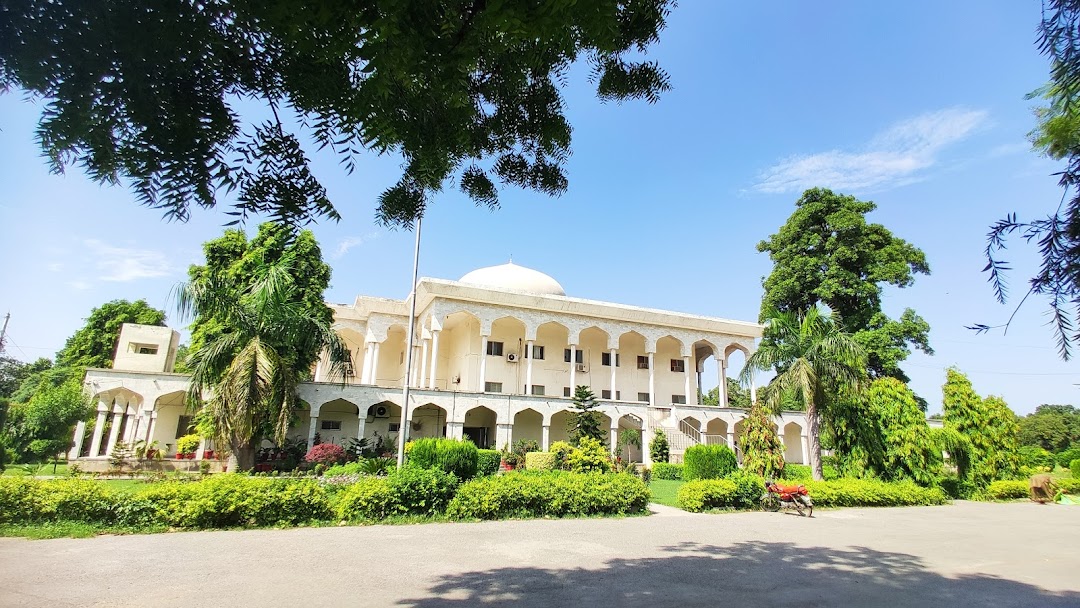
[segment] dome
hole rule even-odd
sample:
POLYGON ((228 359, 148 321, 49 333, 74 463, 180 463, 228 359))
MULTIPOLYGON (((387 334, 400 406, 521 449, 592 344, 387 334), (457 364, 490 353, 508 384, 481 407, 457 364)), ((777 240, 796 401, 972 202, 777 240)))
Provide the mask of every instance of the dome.
POLYGON ((545 295, 552 295, 565 296, 565 292, 562 287, 555 279, 541 272, 509 262, 502 265, 481 268, 472 271, 460 278, 459 282, 474 285, 545 295))

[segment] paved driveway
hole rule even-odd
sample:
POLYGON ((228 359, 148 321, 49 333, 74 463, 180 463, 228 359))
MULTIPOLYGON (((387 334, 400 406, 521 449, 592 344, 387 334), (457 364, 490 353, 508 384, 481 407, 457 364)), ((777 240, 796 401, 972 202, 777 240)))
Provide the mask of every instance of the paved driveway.
POLYGON ((639 518, 507 522, 190 533, 33 541, 0 538, 0 606, 137 606, 141 608, 224 606, 584 606, 588 607, 789 606, 1080 606, 1080 507, 959 503, 944 507, 824 510, 811 520, 781 513, 694 515, 666 512, 639 518))

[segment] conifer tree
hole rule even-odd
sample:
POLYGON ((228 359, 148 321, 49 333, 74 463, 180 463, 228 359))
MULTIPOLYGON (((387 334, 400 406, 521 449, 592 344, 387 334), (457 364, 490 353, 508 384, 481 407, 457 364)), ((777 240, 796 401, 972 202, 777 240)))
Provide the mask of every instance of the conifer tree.
POLYGON ((761 476, 768 477, 778 476, 783 470, 785 463, 784 455, 785 447, 778 435, 775 427, 765 407, 759 402, 752 406, 744 423, 743 432, 740 438, 739 445, 742 455, 742 465, 744 469, 761 476))
POLYGON ((598 405, 594 394, 588 386, 580 385, 576 387, 573 399, 573 407, 578 411, 570 416, 568 430, 571 442, 576 446, 580 444, 581 438, 588 437, 602 442, 605 438, 605 434, 601 428, 600 419, 600 412, 594 410, 598 405))

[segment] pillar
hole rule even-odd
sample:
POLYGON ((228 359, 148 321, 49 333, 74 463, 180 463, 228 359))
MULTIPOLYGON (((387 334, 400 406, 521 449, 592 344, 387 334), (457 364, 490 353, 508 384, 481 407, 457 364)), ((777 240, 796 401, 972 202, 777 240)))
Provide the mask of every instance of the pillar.
POLYGON ((154 433, 156 429, 157 420, 158 416, 158 412, 155 410, 150 413, 150 420, 147 426, 147 430, 145 440, 149 443, 153 442, 154 433))
POLYGON ((727 407, 728 405, 726 374, 726 361, 722 358, 717 357, 718 384, 718 405, 721 407, 727 407))
POLYGON ((808 436, 803 433, 800 437, 802 460, 802 464, 807 465, 809 464, 808 445, 808 436))
POLYGON ((571 397, 575 396, 576 390, 576 344, 569 344, 570 356, 569 368, 570 374, 570 387, 571 397))
POLYGON ((361 377, 361 384, 371 384, 371 371, 373 362, 373 358, 372 354, 373 350, 373 342, 367 342, 365 345, 365 352, 362 372, 361 377))
POLYGON ((476 392, 486 392, 486 362, 488 342, 488 336, 481 335, 480 365, 479 368, 479 384, 476 388, 476 392))
POLYGON ((756 385, 753 378, 751 376, 750 395, 751 401, 751 405, 755 405, 757 403, 756 390, 756 385))
POLYGON ((652 406, 656 404, 655 393, 655 376, 654 353, 649 351, 648 356, 649 378, 649 405, 652 406))
POLYGON ((526 368, 526 372, 525 395, 532 395, 532 383, 533 349, 533 340, 526 340, 526 352, 525 352, 527 363, 526 368))
POLYGON ((439 330, 432 330, 431 355, 431 363, 430 370, 429 387, 432 389, 438 389, 436 382, 437 378, 438 354, 439 330))
POLYGON ((617 362, 617 349, 613 348, 610 351, 610 364, 611 369, 610 378, 610 392, 612 400, 617 400, 616 378, 617 362))
POLYGON ((652 438, 649 432, 649 410, 646 408, 641 420, 641 431, 642 457, 643 465, 647 467, 652 467, 652 462, 649 446, 652 438))
POLYGON ((317 429, 318 417, 318 412, 314 412, 309 415, 309 426, 307 440, 307 444, 309 451, 314 445, 314 440, 317 429))
POLYGON ((512 437, 512 432, 513 424, 497 424, 496 433, 496 449, 501 449, 505 446, 510 446, 512 437))
POLYGON ((542 427, 542 438, 541 447, 542 451, 548 451, 550 443, 550 425, 545 423, 542 427))
POLYGON ((138 421, 139 413, 134 406, 129 403, 126 412, 127 423, 125 426, 122 441, 130 445, 134 442, 135 434, 139 422, 138 421))
POLYGON ((107 456, 111 454, 119 438, 119 433, 126 407, 122 404, 118 398, 113 407, 112 426, 111 426, 105 453, 107 456))
POLYGON ((195 460, 203 460, 206 450, 207 444, 207 440, 201 437, 195 454, 195 460))
POLYGON ((366 421, 367 413, 365 409, 361 407, 357 407, 360 412, 358 416, 358 426, 357 439, 361 441, 365 438, 366 426, 366 421))
POLYGON ((419 345, 412 345, 412 369, 410 370, 409 381, 411 387, 419 387, 419 366, 417 362, 419 358, 419 345))
POLYGON ((737 447, 735 441, 734 424, 730 424, 727 436, 728 447, 734 451, 737 447))
POLYGON ((609 437, 611 453, 617 456, 621 456, 621 454, 617 453, 618 443, 618 436, 619 428, 617 420, 613 420, 610 428, 609 437))
POLYGON ((108 405, 103 401, 99 401, 97 413, 89 456, 96 457, 100 455, 101 443, 108 412, 108 405))
POLYGON ((378 376, 377 376, 380 345, 378 342, 373 343, 371 372, 370 373, 369 384, 376 385, 378 384, 378 376))
POLYGON ((463 438, 463 422, 447 422, 447 434, 448 438, 453 439, 457 439, 459 440, 463 438))
POLYGON ((428 375, 427 371, 428 367, 428 363, 429 339, 423 339, 422 342, 421 363, 420 380, 420 388, 424 389, 428 388, 428 375))
POLYGON ((85 435, 86 425, 85 421, 79 421, 76 426, 73 438, 73 444, 68 453, 68 459, 73 460, 78 458, 81 452, 85 435))
POLYGON ((690 356, 683 356, 682 358, 684 366, 684 393, 685 399, 688 404, 693 402, 690 400, 691 392, 691 379, 690 356))
MULTIPOLYGON (((322 377, 323 359, 323 354, 321 351, 317 360, 316 365, 313 376, 313 382, 320 382, 322 377)), ((344 379, 348 382, 348 377, 344 379)))

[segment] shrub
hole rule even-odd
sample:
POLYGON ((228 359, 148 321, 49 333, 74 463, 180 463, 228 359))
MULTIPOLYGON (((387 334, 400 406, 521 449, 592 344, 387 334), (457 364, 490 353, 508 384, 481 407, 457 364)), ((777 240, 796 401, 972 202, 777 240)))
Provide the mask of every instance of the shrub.
POLYGON ((1073 479, 1080 479, 1080 458, 1071 461, 1070 465, 1071 475, 1073 479))
POLYGON ((992 500, 1007 500, 1025 498, 1030 496, 1029 482, 1022 480, 999 480, 990 483, 988 487, 983 491, 981 497, 992 500))
POLYGON ((321 464, 328 466, 336 464, 345 460, 345 450, 339 445, 327 443, 323 443, 314 446, 307 452, 304 458, 305 462, 321 464))
POLYGON ((975 494, 976 490, 974 483, 969 480, 959 478, 956 476, 947 476, 940 481, 940 486, 948 497, 955 499, 969 499, 975 494))
POLYGON ((334 508, 336 515, 341 519, 348 520, 377 521, 391 516, 410 515, 432 515, 440 513, 446 508, 458 485, 458 480, 454 475, 437 469, 423 469, 416 467, 406 467, 384 478, 367 477, 348 487, 338 495, 334 508))
POLYGON ((682 479, 683 468, 683 464, 673 464, 665 462, 657 462, 653 464, 652 473, 653 478, 665 480, 678 480, 682 479))
POLYGON ((700 444, 689 447, 684 454, 684 466, 682 474, 682 478, 687 481, 699 479, 719 479, 727 476, 737 468, 737 462, 734 452, 728 447, 724 445, 710 445, 700 444))
POLYGON ((748 471, 737 470, 726 478, 737 486, 734 497, 734 507, 742 509, 748 509, 757 508, 761 497, 765 491, 765 487, 763 479, 757 475, 748 471))
POLYGON ((1067 479, 1059 479, 1055 480, 1055 484, 1057 485, 1060 492, 1066 494, 1076 494, 1080 493, 1080 479, 1067 479))
POLYGON ((536 470, 543 471, 555 469, 555 455, 549 452, 530 452, 526 454, 525 464, 526 470, 536 470))
POLYGON ((1041 447, 1037 446, 1026 445, 1019 448, 1020 462, 1022 466, 1031 467, 1040 472, 1045 472, 1052 471, 1056 465, 1056 461, 1053 454, 1041 447))
POLYGON ((362 469, 363 461, 355 461, 328 467, 323 473, 324 477, 336 477, 344 475, 358 475, 365 472, 362 469))
POLYGON ((601 442, 593 438, 584 436, 580 438, 579 447, 572 449, 567 458, 567 462, 570 471, 578 473, 595 472, 609 472, 611 468, 611 461, 606 448, 601 442))
POLYGON ((339 519, 348 520, 381 520, 392 514, 397 509, 387 478, 366 477, 349 486, 338 496, 335 506, 335 513, 339 519))
POLYGON ((642 513, 646 509, 650 496, 647 486, 635 476, 623 474, 575 473, 556 471, 539 472, 515 472, 500 476, 476 479, 461 486, 447 509, 447 516, 460 519, 497 519, 511 517, 551 517, 642 513))
POLYGON ((735 482, 725 479, 700 479, 688 482, 679 488, 676 498, 677 505, 684 510, 692 512, 701 512, 707 510, 721 508, 733 508, 738 488, 735 482))
POLYGON ((477 476, 486 476, 493 475, 499 470, 501 459, 500 453, 496 450, 478 449, 477 476))
POLYGON ((327 519, 331 514, 328 495, 315 479, 282 479, 254 477, 231 473, 209 476, 204 480, 190 483, 172 482, 153 484, 134 495, 153 507, 155 512, 154 521, 174 527, 189 528, 216 528, 254 526, 293 525, 327 519))
POLYGON ((470 479, 476 475, 478 459, 478 448, 469 440, 460 440, 444 438, 422 438, 414 441, 407 463, 408 467, 412 467, 424 469, 438 469, 454 475, 462 480, 470 479))
POLYGON ((564 470, 569 470, 568 458, 570 453, 575 449, 573 445, 564 441, 558 441, 551 444, 548 451, 555 456, 555 465, 557 469, 564 470))
POLYGON ((920 486, 909 480, 894 482, 887 482, 870 479, 840 479, 829 481, 804 481, 816 506, 908 506, 945 504, 949 499, 940 487, 926 487, 920 486))
POLYGON ((26 523, 68 520, 92 523, 105 523, 113 520, 118 507, 124 496, 101 483, 93 480, 74 479, 40 480, 24 477, 0 477, 0 523, 26 523))
POLYGON ((655 428, 653 438, 650 443, 649 447, 651 459, 655 463, 668 463, 670 456, 670 450, 668 441, 665 433, 659 428, 655 428))
POLYGON ((812 470, 810 466, 797 464, 787 464, 784 468, 780 477, 787 480, 808 480, 812 479, 812 470))
POLYGON ((177 449, 177 453, 185 454, 194 453, 198 448, 200 441, 199 435, 194 434, 191 434, 182 436, 176 440, 177 449))
POLYGON ((1080 459, 1080 445, 1075 444, 1062 451, 1057 453, 1055 457, 1058 465, 1059 465, 1063 468, 1070 468, 1071 460, 1080 459))

